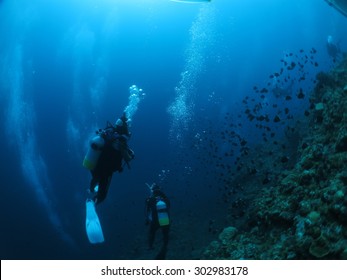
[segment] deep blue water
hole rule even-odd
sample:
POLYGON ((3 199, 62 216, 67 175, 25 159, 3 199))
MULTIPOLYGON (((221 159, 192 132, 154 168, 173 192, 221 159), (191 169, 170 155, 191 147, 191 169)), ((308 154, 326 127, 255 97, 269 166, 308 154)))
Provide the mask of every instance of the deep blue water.
MULTIPOLYGON (((2 189, 0 201, 1 208, 0 257, 5 259, 140 259, 153 257, 146 249, 147 229, 144 225, 144 202, 149 192, 144 183, 159 182, 171 200, 173 221, 168 259, 197 258, 200 250, 216 237, 222 228, 230 224, 227 215, 228 204, 223 197, 225 185, 220 177, 229 175, 220 169, 220 163, 232 165, 240 150, 240 145, 232 146, 220 136, 226 125, 233 124, 232 130, 247 142, 250 150, 263 142, 261 132, 244 115, 245 107, 243 101, 246 96, 263 104, 263 112, 274 116, 276 109, 266 105, 276 101, 281 110, 288 106, 296 120, 303 118, 303 112, 308 105, 307 99, 294 99, 290 103, 276 99, 270 91, 263 100, 253 91, 253 86, 273 88, 277 81, 269 77, 283 66, 281 59, 289 63, 308 58, 304 67, 305 80, 298 82, 302 72, 283 70, 289 81, 279 86, 285 88, 293 80, 293 92, 301 88, 307 93, 313 88, 315 73, 328 70, 334 65, 326 50, 326 42, 329 34, 344 51, 347 47, 347 20, 322 0, 234 0, 214 0, 207 4, 185 4, 162 0, 119 0, 7 1, 0 1, 0 85, 2 162, 0 176, 2 189), (130 169, 115 175, 107 198, 97 209, 103 228, 106 241, 100 245, 90 245, 85 232, 85 200, 90 174, 81 164, 90 138, 96 129, 105 125, 107 120, 115 122, 129 103, 129 87, 134 84, 143 89, 145 96, 140 101, 132 119, 130 145, 137 155, 130 169), (235 156, 219 158, 231 149, 235 156), (214 230, 207 230, 212 220, 214 230), (318 51, 312 54, 312 48, 318 51)), ((270 122, 270 126, 280 137, 286 124, 270 122)), ((235 187, 236 195, 242 195, 242 190, 235 187)))

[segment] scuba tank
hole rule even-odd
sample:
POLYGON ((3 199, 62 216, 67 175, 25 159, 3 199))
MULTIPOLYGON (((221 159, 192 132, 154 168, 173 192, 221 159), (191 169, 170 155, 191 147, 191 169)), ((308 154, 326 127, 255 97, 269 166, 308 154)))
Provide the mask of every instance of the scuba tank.
POLYGON ((99 135, 98 135, 91 139, 89 150, 88 148, 88 150, 83 161, 83 166, 86 168, 91 170, 94 169, 97 163, 105 143, 105 140, 99 135))
POLYGON ((160 200, 158 202, 157 200, 156 206, 158 217, 158 221, 160 226, 164 226, 169 225, 169 218, 167 210, 166 203, 164 201, 160 200))

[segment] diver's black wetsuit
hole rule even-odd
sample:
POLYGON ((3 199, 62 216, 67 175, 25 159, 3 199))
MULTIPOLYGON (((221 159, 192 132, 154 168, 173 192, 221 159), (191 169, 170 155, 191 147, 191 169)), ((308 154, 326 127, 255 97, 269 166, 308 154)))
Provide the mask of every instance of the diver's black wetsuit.
POLYGON ((134 158, 134 152, 129 148, 127 143, 130 138, 131 134, 129 130, 127 122, 128 120, 124 112, 122 116, 117 121, 115 126, 114 126, 108 122, 105 129, 101 129, 96 133, 104 139, 104 145, 97 163, 96 167, 91 171, 92 177, 90 184, 90 191, 94 194, 96 185, 98 185, 98 190, 93 200, 97 204, 103 201, 106 197, 111 181, 113 173, 117 171, 122 173, 123 167, 122 168, 123 160, 127 165, 130 168, 129 162, 134 158))
POLYGON ((161 228, 163 235, 163 243, 160 252, 157 254, 156 259, 165 259, 167 251, 167 248, 169 240, 169 235, 170 225, 160 226, 158 219, 158 215, 156 207, 157 199, 159 197, 164 201, 167 207, 168 213, 170 209, 170 201, 162 191, 158 190, 154 191, 151 197, 147 198, 146 203, 146 214, 149 219, 150 226, 149 231, 148 242, 149 248, 153 248, 155 237, 156 231, 161 228))
POLYGON ((95 202, 98 203, 102 202, 106 197, 112 177, 113 173, 117 171, 121 173, 123 169, 122 166, 122 155, 120 151, 113 148, 111 143, 106 142, 104 146, 97 164, 95 168, 91 171, 92 175, 92 179, 90 183, 90 191, 93 192, 96 185, 98 184, 98 191, 94 199, 95 202))

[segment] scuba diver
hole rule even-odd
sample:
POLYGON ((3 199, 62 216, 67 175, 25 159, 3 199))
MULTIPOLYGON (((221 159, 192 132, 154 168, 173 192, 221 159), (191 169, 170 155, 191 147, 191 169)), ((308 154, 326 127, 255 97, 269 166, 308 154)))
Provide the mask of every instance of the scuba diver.
POLYGON ((93 201, 97 204, 103 201, 106 197, 111 182, 112 176, 114 172, 122 172, 124 163, 130 168, 129 162, 134 158, 134 152, 129 148, 127 143, 131 135, 129 129, 126 115, 124 113, 116 122, 114 126, 108 122, 106 128, 100 129, 96 132, 97 136, 92 139, 90 147, 84 159, 83 164, 86 168, 90 169, 92 176, 89 189, 90 193, 94 194, 93 201))
POLYGON ((151 186, 146 184, 149 188, 151 192, 151 196, 146 199, 146 203, 145 207, 146 211, 146 225, 149 225, 149 230, 148 241, 149 249, 153 249, 153 243, 154 245, 156 231, 161 228, 163 235, 163 243, 161 249, 157 255, 156 259, 166 259, 167 248, 169 240, 170 220, 169 209, 170 211, 170 202, 166 195, 161 189, 159 185, 153 183, 151 186))

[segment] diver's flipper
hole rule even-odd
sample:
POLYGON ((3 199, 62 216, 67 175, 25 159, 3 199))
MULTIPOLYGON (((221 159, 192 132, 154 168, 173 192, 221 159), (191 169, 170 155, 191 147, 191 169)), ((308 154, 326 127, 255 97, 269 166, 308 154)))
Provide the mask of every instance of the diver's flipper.
POLYGON ((104 242, 104 238, 103 233, 98 216, 95 209, 95 204, 93 200, 89 199, 87 199, 86 204, 86 230, 88 238, 90 243, 94 244, 96 243, 100 243, 104 242))

